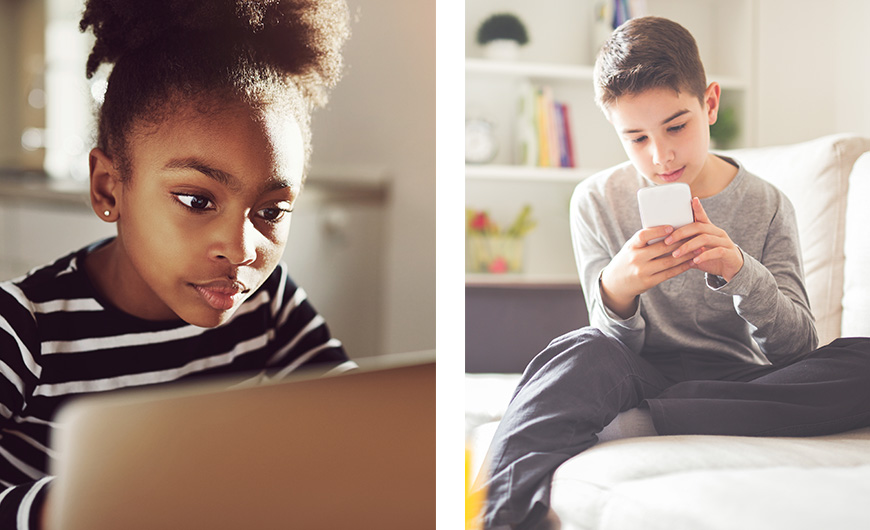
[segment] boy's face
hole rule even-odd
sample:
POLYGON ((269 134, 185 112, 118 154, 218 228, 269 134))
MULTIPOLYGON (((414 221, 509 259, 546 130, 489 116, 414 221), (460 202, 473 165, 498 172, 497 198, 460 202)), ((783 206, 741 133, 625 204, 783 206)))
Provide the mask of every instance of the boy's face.
POLYGON ((621 97, 608 108, 608 118, 615 129, 631 162, 646 177, 657 184, 680 182, 688 183, 694 192, 704 187, 706 175, 704 170, 708 155, 709 141, 709 125, 715 122, 718 109, 719 86, 713 82, 707 89, 703 106, 696 96, 683 92, 678 93, 668 88, 655 88, 633 95, 621 97))
POLYGON ((117 208, 118 220, 118 279, 123 281, 121 307, 135 315, 155 320, 180 318, 196 326, 211 327, 227 322, 243 301, 267 279, 282 257, 290 224, 291 211, 302 186, 304 150, 302 137, 296 120, 267 111, 257 118, 249 108, 240 104, 208 115, 190 111, 172 114, 154 128, 132 133, 128 146, 131 169, 130 178, 119 187, 117 208))

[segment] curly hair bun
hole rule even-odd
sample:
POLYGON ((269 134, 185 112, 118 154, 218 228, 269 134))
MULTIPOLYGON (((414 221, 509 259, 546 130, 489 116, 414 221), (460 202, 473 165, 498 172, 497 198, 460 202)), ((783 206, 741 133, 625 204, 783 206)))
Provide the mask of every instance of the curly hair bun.
POLYGON ((258 62, 263 62, 289 75, 316 76, 324 86, 333 86, 340 76, 341 64, 340 49, 349 35, 347 6, 342 0, 88 0, 79 26, 83 32, 92 27, 96 41, 87 63, 87 76, 91 77, 102 63, 114 64, 127 54, 140 53, 152 46, 161 47, 171 46, 179 50, 194 46, 209 46, 217 42, 238 44, 258 62))

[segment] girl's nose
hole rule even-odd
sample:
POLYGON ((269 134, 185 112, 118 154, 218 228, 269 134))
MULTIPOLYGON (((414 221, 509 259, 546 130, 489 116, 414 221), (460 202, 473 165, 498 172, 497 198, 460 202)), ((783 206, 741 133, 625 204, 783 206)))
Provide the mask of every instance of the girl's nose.
POLYGON ((258 232, 251 221, 246 217, 242 220, 229 220, 218 225, 213 235, 214 243, 211 248, 211 259, 224 260, 235 266, 247 265, 256 261, 256 243, 258 232))

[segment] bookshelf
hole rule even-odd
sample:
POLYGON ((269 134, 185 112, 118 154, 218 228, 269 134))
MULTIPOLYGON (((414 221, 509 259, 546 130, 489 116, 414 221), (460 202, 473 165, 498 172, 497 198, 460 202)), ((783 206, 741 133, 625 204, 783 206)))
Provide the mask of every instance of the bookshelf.
MULTIPOLYGON (((592 73, 595 53, 602 37, 595 21, 596 0, 542 0, 532 3, 522 0, 469 0, 466 4, 465 66, 466 84, 466 118, 483 118, 493 123, 499 151, 489 164, 466 165, 466 205, 477 210, 487 210, 493 219, 508 223, 524 204, 531 204, 539 226, 527 236, 525 272, 503 280, 467 274, 466 285, 470 287, 489 285, 493 283, 566 286, 576 275, 568 221, 568 202, 576 184, 598 171, 625 161, 626 157, 617 136, 593 100, 592 73), (515 122, 520 91, 527 83, 550 86, 554 99, 568 104, 575 168, 525 166, 517 164, 515 122), (526 26, 530 41, 516 61, 487 60, 475 38, 477 26, 491 13, 508 12, 516 14, 526 26)), ((741 132, 729 147, 746 147, 755 145, 753 54, 759 0, 735 0, 727 2, 712 0, 646 0, 646 13, 670 18, 684 25, 696 38, 707 73, 708 82, 717 81, 722 87, 722 106, 735 108, 741 132)))

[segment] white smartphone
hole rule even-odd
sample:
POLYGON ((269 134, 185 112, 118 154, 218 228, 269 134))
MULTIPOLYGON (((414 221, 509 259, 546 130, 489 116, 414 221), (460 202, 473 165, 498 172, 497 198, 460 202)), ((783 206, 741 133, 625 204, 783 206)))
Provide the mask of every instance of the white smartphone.
MULTIPOLYGON (((665 225, 672 225, 675 229, 693 222, 694 218, 691 203, 692 199, 690 188, 686 183, 673 183, 653 186, 639 189, 637 195, 642 226, 646 228, 665 225)), ((651 245, 665 238, 658 238, 647 242, 651 245)))

